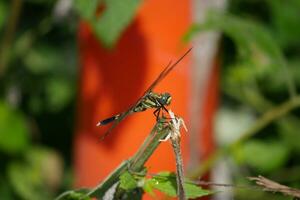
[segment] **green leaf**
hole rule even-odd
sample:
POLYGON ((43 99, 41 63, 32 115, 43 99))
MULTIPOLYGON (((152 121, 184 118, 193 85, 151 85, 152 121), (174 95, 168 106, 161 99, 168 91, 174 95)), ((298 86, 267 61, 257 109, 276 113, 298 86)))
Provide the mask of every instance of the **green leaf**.
POLYGON ((89 200, 93 199, 91 198, 90 197, 86 195, 90 190, 86 189, 80 189, 76 190, 73 190, 67 191, 60 195, 56 198, 54 199, 57 200, 89 200))
POLYGON ((188 198, 192 198, 192 199, 201 197, 206 196, 213 194, 213 192, 208 190, 203 189, 195 184, 190 182, 186 182, 184 185, 185 191, 188 198))
POLYGON ((149 188, 157 189, 158 190, 170 196, 175 197, 177 196, 176 189, 177 191, 176 181, 176 177, 174 173, 168 172, 161 172, 154 176, 150 179, 147 180, 146 183, 149 184, 149 188))
POLYGON ((104 0, 105 7, 104 11, 98 19, 92 23, 97 36, 100 38, 104 45, 110 48, 114 46, 127 26, 128 26, 134 17, 139 4, 142 1, 138 0, 104 0))
POLYGON ((127 171, 121 175, 120 178, 120 188, 124 189, 125 190, 131 190, 136 188, 137 186, 137 182, 133 176, 127 171))
POLYGON ((20 153, 26 149, 28 147, 29 143, 29 130, 27 126, 25 118, 22 113, 10 107, 9 105, 2 101, 0 101, 0 151, 2 151, 9 154, 13 154, 20 153))
POLYGON ((25 153, 26 156, 24 161, 16 161, 9 164, 8 169, 8 174, 9 180, 16 194, 23 199, 28 200, 53 199, 53 192, 58 188, 62 174, 62 165, 61 160, 56 153, 47 149, 41 148, 34 148, 25 153))
POLYGON ((289 148, 286 147, 282 142, 278 141, 271 141, 265 142, 258 140, 251 140, 246 142, 243 146, 236 149, 235 155, 239 162, 246 164, 260 171, 265 173, 267 172, 271 172, 278 169, 284 165, 288 159, 289 153, 289 148))
POLYGON ((154 197, 155 194, 153 190, 156 188, 153 187, 153 183, 151 179, 145 179, 144 182, 143 186, 143 190, 147 193, 148 193, 152 196, 154 197))
MULTIPOLYGON (((147 184, 148 191, 151 191, 152 194, 152 188, 154 188, 168 195, 168 196, 175 197, 177 196, 176 175, 173 173, 167 172, 163 172, 146 181, 145 185, 147 184)), ((195 184, 191 182, 185 182, 184 186, 186 193, 187 198, 198 198, 204 196, 206 196, 212 194, 212 192, 208 190, 203 189, 195 184)))
POLYGON ((111 48, 115 45, 118 40, 123 32, 133 19, 139 4, 140 4, 141 0, 103 0, 99 3, 94 0, 93 1, 77 0, 76 5, 77 9, 84 19, 88 20, 97 37, 100 39, 104 46, 111 48), (95 8, 104 8, 101 12, 99 18, 95 13, 95 8))
POLYGON ((75 0, 74 2, 74 6, 76 10, 82 18, 86 19, 84 20, 89 20, 93 19, 96 15, 96 11, 99 4, 100 1, 101 3, 101 0, 88 0, 90 1, 84 0, 75 0))

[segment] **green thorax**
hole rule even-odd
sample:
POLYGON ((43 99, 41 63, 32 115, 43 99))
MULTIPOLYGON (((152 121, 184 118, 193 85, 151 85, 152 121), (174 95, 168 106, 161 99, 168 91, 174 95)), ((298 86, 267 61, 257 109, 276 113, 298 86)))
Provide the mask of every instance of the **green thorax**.
POLYGON ((161 108, 162 106, 166 106, 170 104, 171 102, 171 95, 168 93, 162 93, 158 94, 153 92, 149 92, 137 106, 135 107, 133 111, 136 112, 140 112, 145 110, 149 108, 161 108))

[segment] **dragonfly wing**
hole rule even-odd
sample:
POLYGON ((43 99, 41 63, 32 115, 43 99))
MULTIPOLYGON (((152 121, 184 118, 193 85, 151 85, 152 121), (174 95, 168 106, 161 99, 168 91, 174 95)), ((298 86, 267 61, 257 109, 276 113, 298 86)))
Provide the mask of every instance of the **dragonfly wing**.
POLYGON ((115 119, 115 121, 113 123, 105 133, 101 136, 101 140, 102 140, 117 126, 122 120, 133 112, 133 110, 132 112, 133 108, 128 109, 130 110, 124 112, 120 114, 119 115, 117 119, 115 119))
POLYGON ((145 97, 148 93, 154 89, 156 85, 166 77, 177 65, 177 64, 181 62, 185 56, 189 54, 192 49, 193 48, 190 48, 173 64, 171 60, 168 64, 158 76, 152 83, 144 93, 142 97, 138 99, 136 103, 132 107, 133 110, 137 104, 138 105, 145 97))
POLYGON ((129 115, 133 113, 134 111, 134 110, 139 103, 143 101, 145 95, 143 95, 137 102, 126 111, 118 115, 117 119, 115 119, 115 121, 113 123, 105 133, 101 136, 101 140, 103 140, 117 125, 125 118, 129 115))
POLYGON ((171 60, 168 64, 155 80, 153 82, 146 91, 145 90, 144 96, 148 93, 153 90, 155 86, 169 74, 177 65, 179 63, 183 60, 185 56, 189 54, 191 52, 192 48, 191 48, 187 50, 176 62, 172 64, 172 62, 171 60))

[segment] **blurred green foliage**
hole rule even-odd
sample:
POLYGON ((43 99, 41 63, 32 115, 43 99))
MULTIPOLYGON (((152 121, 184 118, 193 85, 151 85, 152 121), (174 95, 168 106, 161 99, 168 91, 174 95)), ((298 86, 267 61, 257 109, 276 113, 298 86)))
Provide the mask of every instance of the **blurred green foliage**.
POLYGON ((265 173, 278 170, 282 168, 286 162, 288 158, 289 149, 280 141, 265 141, 254 139, 246 142, 242 145, 237 148, 234 153, 235 158, 239 163, 244 165, 248 165, 260 173, 265 173))
MULTIPOLYGON (((1 199, 52 199, 64 190, 71 187, 72 180, 71 175, 71 156, 77 83, 78 61, 76 36, 80 17, 89 22, 101 42, 108 47, 113 47, 134 16, 140 1, 136 0, 112 1, 104 1, 98 0, 88 1, 76 0, 67 6, 63 6, 62 1, 42 0, 0 0, 0 160, 0 187, 1 199), (103 12, 99 18, 97 7, 103 8, 103 12)), ((75 192, 72 196, 80 194, 75 192)))
POLYGON ((7 4, 5 2, 1 1, 0 2, 0 29, 2 29, 5 22, 5 21, 7 14, 7 4))
POLYGON ((0 138, 0 187, 1 199, 26 199, 30 200, 39 199, 52 199, 63 190, 70 187, 71 179, 69 175, 71 170, 71 152, 75 102, 77 74, 77 60, 76 35, 78 18, 70 12, 65 18, 57 19, 54 13, 56 1, 35 0, 19 1, 0 0, 0 58, 4 58, 0 65, 0 138), (16 21, 12 20, 12 16, 20 14, 16 21), (15 7, 22 8, 18 11, 15 7), (14 30, 8 27, 15 27, 14 30))
MULTIPOLYGON (((272 70, 266 71, 266 76, 255 76, 255 73, 259 73, 261 68, 265 68, 269 66, 267 62, 260 63, 256 61, 263 57, 258 54, 251 58, 253 61, 249 67, 249 71, 259 71, 257 72, 252 72, 252 76, 248 76, 245 82, 232 82, 239 74, 240 67, 245 67, 234 62, 234 67, 231 66, 232 61, 226 58, 233 58, 229 54, 238 42, 236 41, 230 42, 230 38, 226 38, 224 42, 225 53, 224 54, 224 71, 225 75, 223 79, 224 86, 225 98, 239 100, 242 106, 246 106, 259 113, 263 112, 292 97, 291 91, 291 87, 299 90, 300 86, 299 81, 294 81, 299 79, 299 74, 293 72, 298 71, 300 66, 291 63, 300 58, 300 39, 294 36, 299 34, 300 28, 297 24, 300 19, 300 0, 280 1, 265 0, 267 1, 233 1, 230 11, 246 23, 249 20, 257 26, 262 28, 248 31, 257 35, 268 35, 268 40, 266 37, 258 36, 263 40, 248 40, 249 43, 258 43, 257 47, 267 46, 270 48, 260 48, 260 52, 269 52, 264 60, 270 60, 273 64, 272 70), (238 72, 235 76, 235 71, 238 72), (225 89, 226 87, 231 89, 225 89)), ((287 116, 264 129, 256 138, 247 142, 241 147, 244 152, 243 160, 256 170, 275 175, 280 170, 291 167, 290 163, 294 163, 294 165, 299 165, 295 158, 299 155, 299 145, 295 145, 295 140, 299 134, 297 124, 299 124, 299 113, 295 111, 287 116)), ((248 33, 241 32, 243 36, 248 33)), ((229 28, 232 23, 228 23, 229 28)), ((225 103, 224 106, 229 106, 225 103)))
MULTIPOLYGON (((228 138, 235 138, 241 135, 235 131, 245 132, 253 122, 253 116, 259 117, 263 113, 292 98, 299 92, 300 84, 299 80, 300 61, 300 41, 299 37, 300 31, 300 0, 294 0, 284 1, 280 0, 231 0, 229 6, 229 11, 223 14, 212 11, 204 24, 194 24, 184 39, 189 40, 200 32, 208 30, 216 30, 223 33, 222 52, 221 50, 222 66, 221 86, 222 92, 221 117, 217 117, 217 129, 221 139, 220 144, 228 145, 228 138), (251 124, 239 123, 247 120, 251 124), (235 136, 230 136, 230 129, 235 136)), ((238 170, 230 171, 237 182, 248 176, 260 174, 277 178, 284 183, 290 179, 288 174, 283 175, 283 171, 287 172, 291 169, 300 166, 299 155, 299 134, 300 116, 299 109, 296 110, 270 124, 252 138, 234 147, 231 155, 238 170)), ((245 191, 236 195, 238 199, 248 199, 250 192, 245 191)), ((258 199, 272 199, 273 197, 262 195, 258 199)), ((300 177, 300 171, 293 173, 294 177, 300 177)), ((292 184, 300 183, 299 179, 292 184)))
POLYGON ((114 46, 125 29, 133 19, 138 6, 141 2, 141 0, 97 0, 99 1, 94 0, 90 1, 82 0, 76 0, 75 6, 83 18, 89 22, 92 26, 93 30, 104 46, 111 48, 114 46), (100 17, 97 17, 95 14, 97 10, 97 6, 98 4, 99 8, 100 17))
POLYGON ((51 150, 39 147, 32 147, 26 152, 24 160, 20 160, 16 161, 10 163, 7 170, 8 178, 14 189, 17 194, 24 199, 28 200, 53 199, 58 186, 61 181, 62 175, 62 161, 56 152, 51 151, 51 150))
POLYGON ((21 112, 10 107, 10 105, 4 102, 0 102, 0 151, 1 151, 9 155, 13 155, 22 153, 28 147, 29 143, 29 127, 27 127, 26 119, 22 114, 21 112))

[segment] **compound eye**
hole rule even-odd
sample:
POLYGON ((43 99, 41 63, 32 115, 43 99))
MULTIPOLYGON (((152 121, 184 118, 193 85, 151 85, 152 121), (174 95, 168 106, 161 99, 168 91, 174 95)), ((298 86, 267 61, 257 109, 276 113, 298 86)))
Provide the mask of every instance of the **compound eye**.
POLYGON ((171 95, 169 93, 165 93, 162 98, 162 100, 164 104, 165 105, 169 105, 171 101, 171 95))
POLYGON ((165 96, 162 97, 162 101, 165 105, 167 101, 167 97, 165 96))

